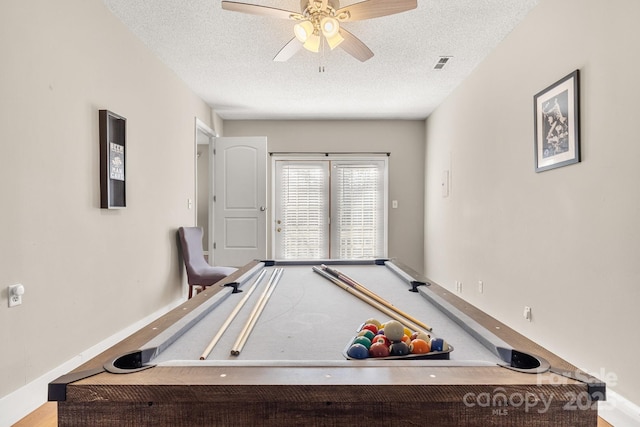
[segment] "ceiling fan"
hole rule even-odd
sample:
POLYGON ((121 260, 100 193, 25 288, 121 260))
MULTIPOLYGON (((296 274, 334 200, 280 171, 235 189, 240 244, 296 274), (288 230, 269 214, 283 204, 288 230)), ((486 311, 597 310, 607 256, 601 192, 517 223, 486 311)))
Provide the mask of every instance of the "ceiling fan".
POLYGON ((340 47, 355 58, 363 62, 374 56, 373 52, 359 39, 341 26, 341 23, 368 19, 395 14, 417 8, 417 0, 367 0, 341 8, 338 0, 300 0, 301 13, 271 7, 224 0, 221 7, 226 10, 297 21, 294 27, 294 36, 277 54, 272 60, 282 62, 287 61, 302 47, 313 52, 319 52, 321 46, 325 40, 330 49, 340 47))

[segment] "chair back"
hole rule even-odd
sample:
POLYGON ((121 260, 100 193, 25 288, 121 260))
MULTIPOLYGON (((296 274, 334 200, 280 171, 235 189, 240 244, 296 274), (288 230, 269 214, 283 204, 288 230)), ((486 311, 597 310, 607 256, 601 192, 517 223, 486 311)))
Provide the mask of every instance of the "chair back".
POLYGON ((198 272, 210 267, 205 258, 202 245, 203 231, 201 227, 180 227, 178 231, 179 231, 180 240, 182 249, 182 253, 186 269, 188 278, 191 278, 197 276, 198 272))

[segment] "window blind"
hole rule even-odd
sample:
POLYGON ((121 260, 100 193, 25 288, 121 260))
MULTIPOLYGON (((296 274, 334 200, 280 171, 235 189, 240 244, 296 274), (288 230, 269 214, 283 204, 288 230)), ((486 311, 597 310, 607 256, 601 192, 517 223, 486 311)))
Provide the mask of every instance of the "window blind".
POLYGON ((385 231, 384 162, 380 161, 360 162, 345 162, 333 161, 332 188, 334 202, 332 212, 332 246, 334 258, 350 259, 384 257, 386 253, 385 248, 385 231))
POLYGON ((387 161, 374 159, 325 160, 313 159, 309 160, 276 160, 274 170, 275 231, 274 238, 274 256, 278 259, 320 259, 337 258, 341 259, 382 258, 387 257, 386 212, 386 185, 387 161))
POLYGON ((276 188, 279 193, 280 208, 276 226, 276 237, 278 241, 276 247, 276 257, 282 259, 318 259, 329 258, 329 223, 328 176, 326 162, 316 162, 306 161, 296 162, 276 162, 277 173, 276 178, 276 188))

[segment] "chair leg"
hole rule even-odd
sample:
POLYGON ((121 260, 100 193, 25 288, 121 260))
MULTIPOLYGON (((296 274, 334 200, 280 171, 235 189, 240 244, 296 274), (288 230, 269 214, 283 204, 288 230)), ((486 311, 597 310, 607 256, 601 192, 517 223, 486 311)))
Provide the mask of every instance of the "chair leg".
POLYGON ((193 286, 191 285, 189 285, 189 288, 188 299, 191 299, 193 295, 193 286))

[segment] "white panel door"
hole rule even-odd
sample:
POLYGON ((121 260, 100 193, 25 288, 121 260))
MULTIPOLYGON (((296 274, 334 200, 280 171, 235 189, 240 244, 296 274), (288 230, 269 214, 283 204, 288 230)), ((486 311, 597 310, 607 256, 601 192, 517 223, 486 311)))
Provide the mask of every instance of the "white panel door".
POLYGON ((267 137, 221 137, 214 140, 215 147, 213 183, 214 193, 214 255, 212 265, 241 266, 254 259, 265 259, 267 244, 266 186, 267 182, 267 137))

